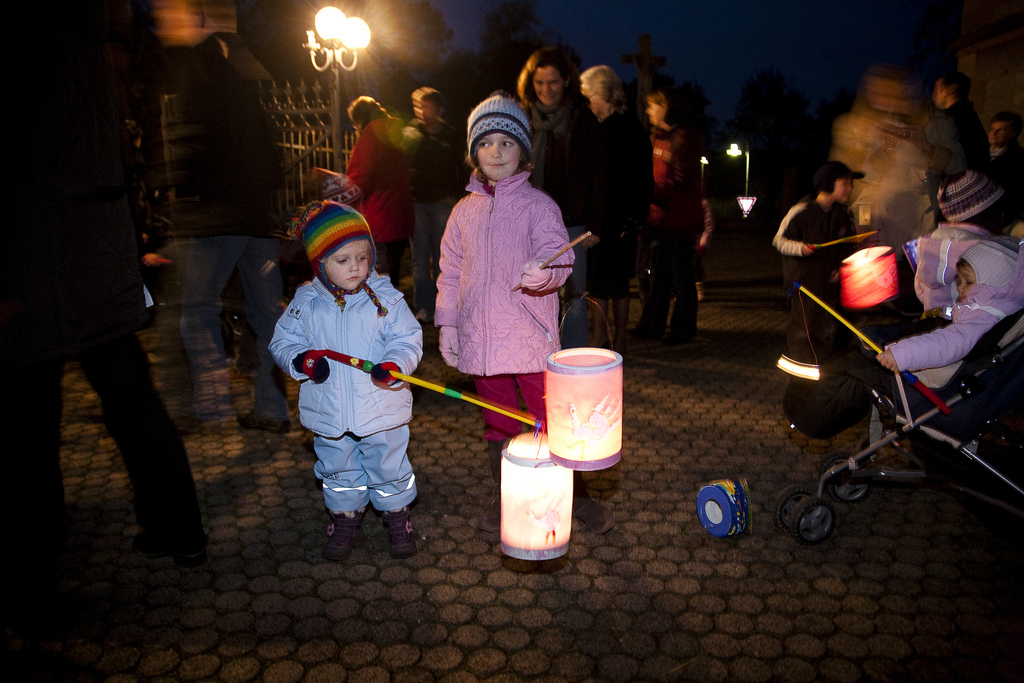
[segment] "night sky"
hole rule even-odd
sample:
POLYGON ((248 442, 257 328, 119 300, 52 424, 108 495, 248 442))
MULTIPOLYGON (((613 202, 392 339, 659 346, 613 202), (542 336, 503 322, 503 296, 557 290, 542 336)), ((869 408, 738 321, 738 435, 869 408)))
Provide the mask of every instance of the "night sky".
MULTIPOLYGON (((679 81, 694 80, 702 85, 711 103, 708 111, 722 122, 730 117, 745 80, 763 68, 775 67, 810 99, 812 108, 842 87, 854 90, 864 69, 874 62, 906 63, 924 4, 923 0, 861 0, 850 2, 791 0, 705 0, 701 2, 678 0, 538 0, 535 5, 543 26, 579 51, 585 68, 598 64, 609 64, 628 82, 636 78, 636 70, 620 61, 621 54, 636 52, 638 35, 651 34, 654 53, 668 59, 661 72, 673 75, 679 81)), ((442 13, 455 34, 455 46, 478 49, 483 17, 495 0, 430 0, 442 13)))

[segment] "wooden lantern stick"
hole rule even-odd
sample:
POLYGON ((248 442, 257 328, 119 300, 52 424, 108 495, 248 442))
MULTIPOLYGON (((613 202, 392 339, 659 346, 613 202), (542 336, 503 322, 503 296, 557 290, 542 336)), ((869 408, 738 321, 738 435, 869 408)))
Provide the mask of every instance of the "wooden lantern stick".
MULTIPOLYGON (((587 231, 572 241, 547 260, 541 264, 540 269, 547 269, 551 264, 554 261, 566 252, 588 237, 592 235, 592 231, 587 231)), ((521 282, 511 289, 512 292, 518 291, 523 286, 521 282)))

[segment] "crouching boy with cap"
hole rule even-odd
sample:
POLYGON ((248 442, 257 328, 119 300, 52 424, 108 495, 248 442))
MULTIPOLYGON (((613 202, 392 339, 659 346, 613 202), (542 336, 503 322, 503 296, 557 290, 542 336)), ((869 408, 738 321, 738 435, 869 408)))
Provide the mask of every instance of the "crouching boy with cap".
POLYGON ((292 225, 292 236, 303 241, 315 278, 300 287, 277 325, 270 349, 278 365, 301 383, 299 398, 300 422, 314 433, 315 472, 322 481, 325 503, 331 519, 322 557, 340 562, 363 541, 362 520, 368 502, 382 512, 391 553, 398 558, 412 557, 417 551, 409 516, 409 506, 416 496, 415 478, 407 454, 412 403, 411 391, 390 372, 413 373, 422 356, 422 330, 400 292, 373 270, 376 255, 371 233, 364 217, 349 206, 333 202, 313 202, 292 225), (360 369, 329 361, 324 352, 331 350, 377 363, 369 376, 360 369))
MULTIPOLYGON (((852 171, 841 162, 829 161, 816 172, 813 179, 814 192, 793 206, 784 218, 773 241, 773 245, 783 256, 784 286, 788 289, 796 281, 837 309, 840 304, 839 270, 842 261, 854 248, 844 244, 818 248, 814 246, 851 236, 856 232, 852 217, 846 204, 853 188, 853 180, 865 177, 862 173, 852 171)), ((794 360, 817 365, 845 346, 848 336, 845 329, 837 325, 829 313, 817 305, 804 306, 800 297, 792 296, 790 300, 790 322, 787 332, 788 356, 794 360)))

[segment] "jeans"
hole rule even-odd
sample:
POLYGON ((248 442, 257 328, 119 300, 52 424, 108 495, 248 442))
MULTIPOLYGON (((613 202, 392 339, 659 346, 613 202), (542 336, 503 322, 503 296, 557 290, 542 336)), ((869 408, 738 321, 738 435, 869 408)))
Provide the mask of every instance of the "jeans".
MULTIPOLYGON (((562 349, 585 347, 588 342, 589 333, 588 314, 586 295, 587 269, 587 254, 586 249, 578 245, 573 248, 575 259, 571 275, 563 287, 563 295, 568 307, 562 321, 561 344, 562 349)), ((570 241, 574 240, 585 232, 587 226, 573 226, 567 228, 570 241)))
POLYGON ((245 298, 246 319, 255 334, 259 364, 255 384, 254 414, 273 420, 287 420, 288 410, 281 379, 268 347, 282 310, 283 285, 278 262, 278 239, 223 235, 191 239, 182 286, 182 302, 181 337, 189 361, 193 390, 193 409, 196 417, 203 421, 227 419, 233 415, 226 357, 221 328, 222 292, 233 270, 238 269, 245 298))
POLYGON ((437 294, 436 283, 439 274, 440 245, 446 225, 454 204, 450 199, 430 203, 418 202, 414 204, 416 226, 412 242, 412 271, 414 290, 414 312, 426 311, 433 314, 437 294))
POLYGON ((659 237, 657 243, 652 243, 652 286, 638 329, 644 336, 659 337, 664 331, 669 312, 673 291, 676 296, 676 302, 669 325, 669 340, 688 341, 696 334, 698 301, 694 277, 694 255, 693 238, 682 235, 667 234, 659 237))

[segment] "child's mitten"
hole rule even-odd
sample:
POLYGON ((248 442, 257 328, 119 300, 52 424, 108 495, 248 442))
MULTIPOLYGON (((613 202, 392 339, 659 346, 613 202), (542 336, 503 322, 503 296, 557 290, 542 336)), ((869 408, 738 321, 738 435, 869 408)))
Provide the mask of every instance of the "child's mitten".
POLYGON ((446 363, 453 368, 458 366, 459 347, 458 332, 457 328, 453 326, 440 326, 440 341, 439 345, 442 356, 446 363))
POLYGON ((552 276, 551 270, 541 268, 542 261, 535 259, 523 265, 522 270, 522 276, 521 280, 524 288, 535 290, 540 290, 550 283, 552 276))
POLYGON ((385 389, 393 387, 402 381, 393 375, 391 371, 400 372, 400 368, 393 362, 383 362, 373 366, 370 373, 372 382, 380 388, 385 389))
POLYGON ((328 378, 330 371, 328 360, 325 356, 325 352, 318 350, 310 350, 304 354, 300 354, 293 359, 293 365, 297 371, 304 373, 316 383, 322 383, 328 378))

